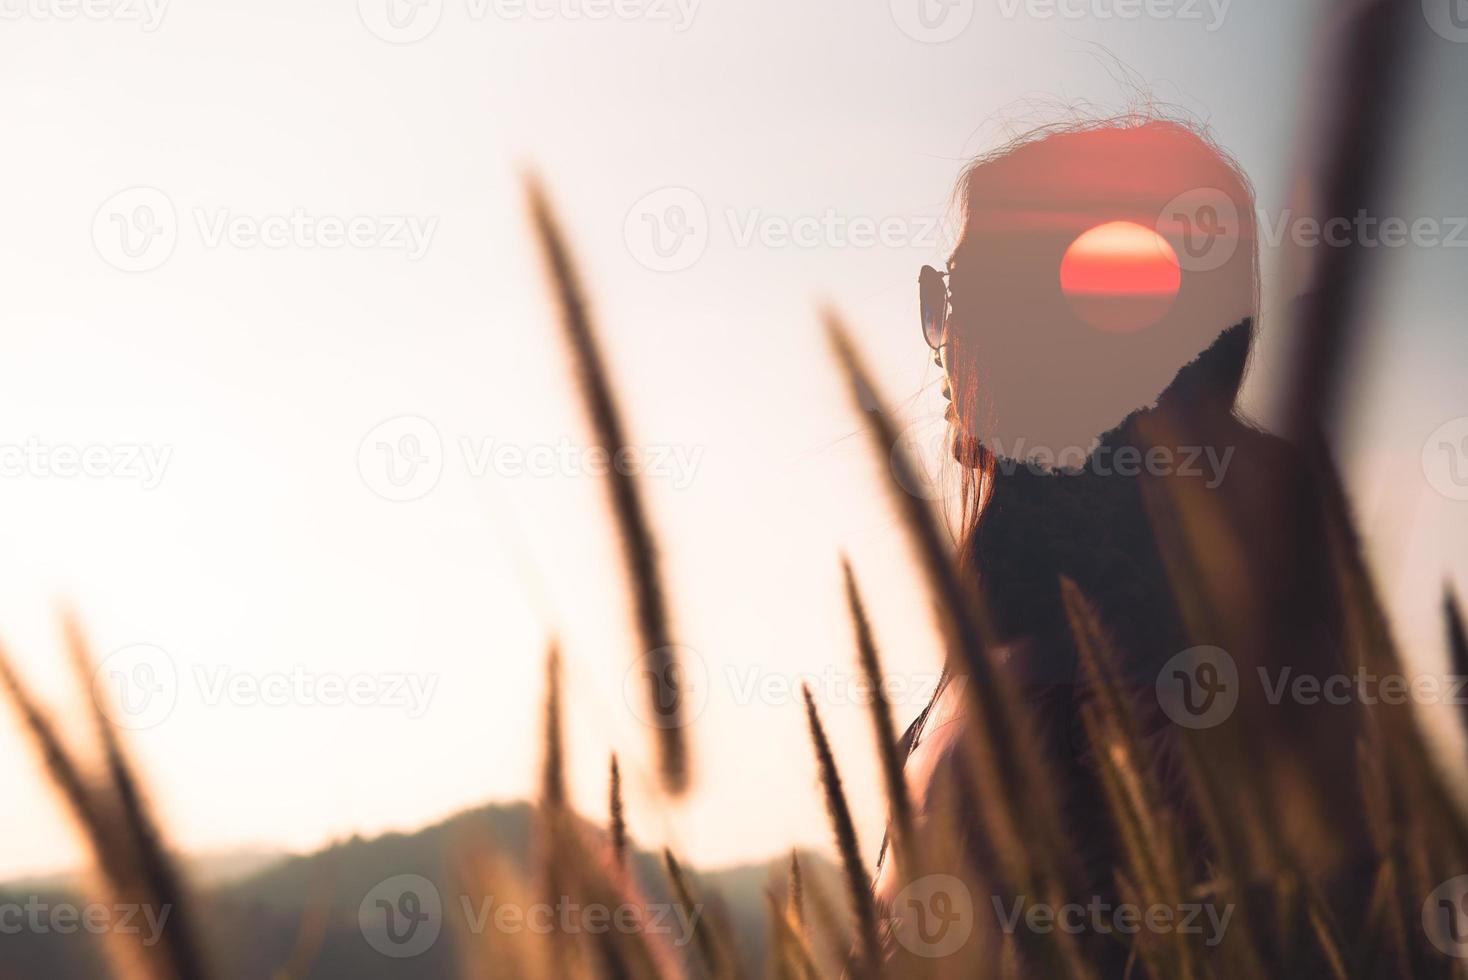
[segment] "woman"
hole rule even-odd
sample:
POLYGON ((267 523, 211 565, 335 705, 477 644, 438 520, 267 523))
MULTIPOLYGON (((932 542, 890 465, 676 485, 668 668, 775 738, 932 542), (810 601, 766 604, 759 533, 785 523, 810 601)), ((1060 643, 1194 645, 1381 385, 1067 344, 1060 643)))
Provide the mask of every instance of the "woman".
MULTIPOLYGON (((912 857, 886 852, 875 888, 887 917, 886 949, 893 959, 941 957, 954 974, 962 956, 987 957, 1000 945, 1038 974, 1060 946, 1023 916, 1034 902, 1110 908, 1140 885, 1106 784, 1091 675, 1081 663, 1062 584, 1068 580, 1098 621, 1143 748, 1138 785, 1154 784, 1161 820, 1153 846, 1191 883, 1206 880, 1222 858, 1204 828, 1207 811, 1236 806, 1230 826, 1267 825, 1295 868, 1347 876, 1366 836, 1352 748, 1359 727, 1353 709, 1271 699, 1270 670, 1320 675, 1342 671, 1340 607, 1329 561, 1330 541, 1314 506, 1322 491, 1304 453, 1245 422, 1234 405, 1250 352, 1258 289, 1254 198, 1240 170, 1197 130, 1172 121, 1131 118, 1038 132, 970 165, 959 183, 964 228, 944 274, 926 267, 920 279, 924 335, 944 373, 953 454, 964 476, 959 560, 992 630, 986 649, 1024 735, 1001 731, 998 753, 1026 760, 1020 778, 1041 786, 1037 800, 999 799, 1015 783, 995 774, 994 732, 976 717, 973 686, 952 650, 946 682, 905 736, 907 782, 917 815, 912 857), (1199 766, 1227 780, 1226 798, 1200 796, 1199 766)), ((1105 911, 1072 916, 1074 948, 1105 975, 1121 975, 1136 941, 1120 942, 1105 911)), ((1240 877, 1278 873, 1280 857, 1245 841, 1233 858, 1240 877)), ((1203 941, 1210 921, 1226 943, 1228 917, 1222 907, 1197 912, 1203 941)))

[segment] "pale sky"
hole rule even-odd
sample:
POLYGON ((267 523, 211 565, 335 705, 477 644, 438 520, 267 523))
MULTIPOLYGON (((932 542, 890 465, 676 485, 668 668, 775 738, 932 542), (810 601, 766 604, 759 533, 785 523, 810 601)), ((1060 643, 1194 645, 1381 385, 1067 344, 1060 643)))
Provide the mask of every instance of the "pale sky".
MULTIPOLYGON (((417 827, 464 807, 534 792, 544 644, 552 627, 563 636, 575 803, 600 818, 609 750, 623 756, 633 833, 708 867, 829 841, 798 697, 799 679, 812 674, 871 858, 884 820, 865 709, 851 698, 852 645, 840 594, 838 553, 848 551, 865 588, 904 724, 919 709, 939 663, 925 601, 818 329, 817 305, 831 299, 846 313, 884 388, 927 442, 942 404, 916 319, 915 275, 952 243, 940 220, 963 161, 1003 139, 1003 121, 1052 122, 1073 102, 1122 109, 1131 95, 1121 65, 1154 97, 1203 119, 1253 179, 1266 214, 1283 208, 1305 81, 1311 5, 1245 0, 1137 19, 1127 4, 1087 0, 1050 17, 1045 2, 956 3, 936 44, 906 0, 721 0, 645 6, 647 17, 594 19, 577 0, 540 0, 534 20, 512 5, 446 0, 401 23, 427 36, 399 44, 376 0, 190 0, 101 6, 109 17, 60 19, 65 0, 1 0, 0 309, 0 636, 36 687, 60 706, 71 696, 52 611, 62 598, 78 607, 100 655, 145 644, 176 679, 171 708, 128 736, 174 840, 197 851, 251 843, 307 849, 340 835, 417 827), (636 650, 600 480, 581 471, 582 422, 524 216, 517 172, 542 171, 582 266, 635 440, 655 450, 646 482, 681 641, 707 673, 706 703, 692 730, 698 778, 687 801, 655 814, 649 736, 622 690, 636 650), (373 464, 379 444, 437 433, 438 483, 408 502, 373 464), (367 684, 383 704, 328 704, 293 685, 301 678, 367 684), (693 232, 681 251, 650 239, 649 208, 693 232), (174 246, 122 249, 143 228, 172 232, 174 246), (66 475, 71 450, 104 475, 66 475)), ((1468 555, 1468 505, 1432 491, 1420 453, 1435 428, 1465 414, 1462 252, 1445 244, 1396 249, 1357 437, 1347 460, 1401 620, 1428 664, 1442 646, 1429 623, 1442 573, 1468 555)), ((1464 90, 1464 49, 1422 28, 1424 91, 1437 100, 1418 122, 1399 209, 1407 217, 1468 215, 1459 126, 1447 93, 1464 90)), ((82 852, 7 710, 0 876, 76 864, 82 852)))

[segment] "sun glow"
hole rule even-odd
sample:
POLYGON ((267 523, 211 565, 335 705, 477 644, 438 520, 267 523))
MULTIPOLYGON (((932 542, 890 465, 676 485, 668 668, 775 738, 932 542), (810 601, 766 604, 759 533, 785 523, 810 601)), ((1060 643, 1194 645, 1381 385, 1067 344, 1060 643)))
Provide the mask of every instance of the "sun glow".
POLYGON ((1165 238, 1152 229, 1130 221, 1112 221, 1092 227, 1077 237, 1067 249, 1060 265, 1060 286, 1078 316, 1096 329, 1129 333, 1152 325, 1168 313, 1180 287, 1181 272, 1175 252, 1165 238))

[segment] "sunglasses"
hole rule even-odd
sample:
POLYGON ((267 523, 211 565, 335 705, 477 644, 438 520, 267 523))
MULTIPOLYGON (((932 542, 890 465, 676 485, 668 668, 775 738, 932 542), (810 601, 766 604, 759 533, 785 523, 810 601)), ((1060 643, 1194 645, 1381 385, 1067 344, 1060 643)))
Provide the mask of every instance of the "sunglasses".
POLYGON ((946 330, 949 308, 946 278, 948 274, 925 264, 919 274, 920 305, 923 336, 928 346, 935 351, 940 350, 946 339, 946 330))

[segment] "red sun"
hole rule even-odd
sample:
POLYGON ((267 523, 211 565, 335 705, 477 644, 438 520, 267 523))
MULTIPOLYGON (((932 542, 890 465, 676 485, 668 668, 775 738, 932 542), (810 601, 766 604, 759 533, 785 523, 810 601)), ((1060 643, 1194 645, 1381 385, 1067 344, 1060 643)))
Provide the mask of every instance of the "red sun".
POLYGON ((1153 325, 1168 314, 1182 281, 1177 256, 1170 244, 1156 231, 1131 221, 1112 221, 1092 227, 1077 237, 1068 247, 1060 265, 1060 285, 1073 310, 1085 322, 1098 329, 1111 332, 1133 332, 1153 325))

